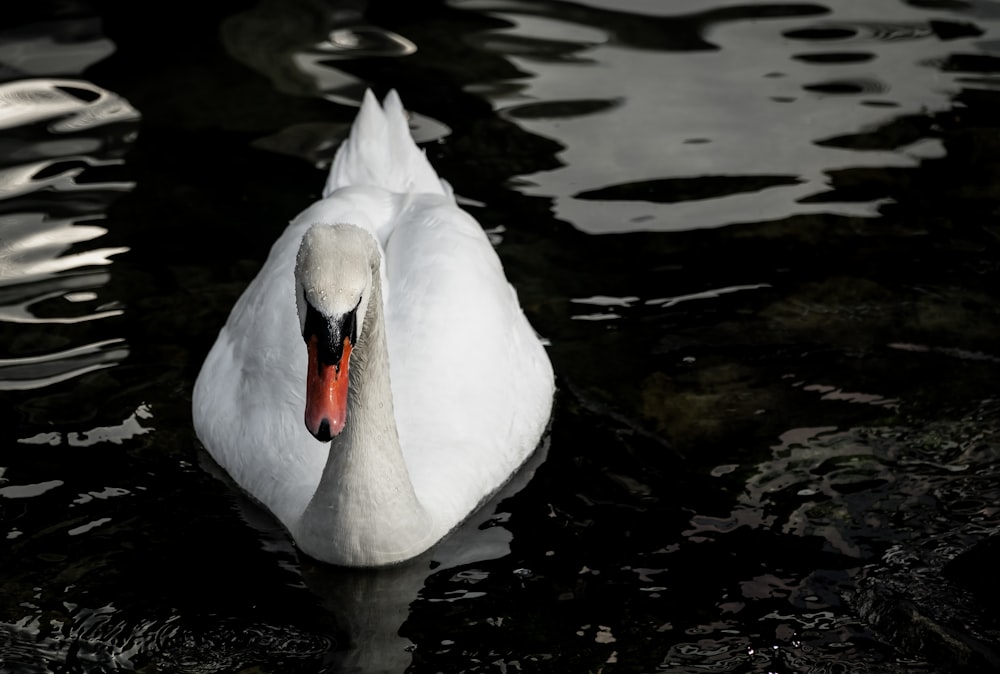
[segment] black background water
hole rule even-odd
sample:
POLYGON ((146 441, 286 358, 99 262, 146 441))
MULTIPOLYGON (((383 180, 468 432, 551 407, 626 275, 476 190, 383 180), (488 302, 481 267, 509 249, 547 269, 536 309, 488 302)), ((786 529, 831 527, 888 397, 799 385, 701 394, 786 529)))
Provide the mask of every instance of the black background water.
POLYGON ((402 671, 938 671, 948 665, 897 647, 860 620, 847 598, 858 580, 905 554, 943 557, 997 528, 997 257, 1000 209, 1000 12, 992 2, 831 3, 553 2, 269 3, 51 3, 11 6, 0 21, 0 409, 5 433, 0 453, 2 662, 8 671, 402 671), (491 235, 535 327, 547 340, 560 387, 546 451, 507 497, 426 558, 391 572, 346 572, 300 559, 277 528, 218 477, 190 429, 190 390, 202 359, 231 306, 287 221, 319 194, 324 171, 365 87, 399 90, 432 162, 491 235))

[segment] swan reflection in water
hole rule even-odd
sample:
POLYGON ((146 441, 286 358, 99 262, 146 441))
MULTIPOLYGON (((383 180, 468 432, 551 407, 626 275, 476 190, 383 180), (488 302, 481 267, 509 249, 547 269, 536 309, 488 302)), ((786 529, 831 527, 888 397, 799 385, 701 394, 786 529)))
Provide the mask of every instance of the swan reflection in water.
POLYGON ((509 554, 513 534, 505 526, 504 502, 525 488, 547 457, 549 446, 547 437, 528 461, 500 491, 439 544, 419 557, 395 566, 376 569, 355 569, 324 564, 298 553, 290 542, 287 534, 268 513, 235 490, 231 481, 206 454, 202 454, 202 468, 230 486, 232 498, 241 516, 258 534, 264 549, 283 560, 282 564, 298 575, 333 619, 335 629, 331 635, 336 644, 333 652, 324 657, 333 659, 327 671, 400 674, 412 663, 414 651, 424 647, 401 635, 415 602, 430 601, 477 601, 476 592, 457 593, 454 585, 446 584, 443 590, 428 590, 426 581, 436 575, 454 575, 456 571, 503 558, 509 554))

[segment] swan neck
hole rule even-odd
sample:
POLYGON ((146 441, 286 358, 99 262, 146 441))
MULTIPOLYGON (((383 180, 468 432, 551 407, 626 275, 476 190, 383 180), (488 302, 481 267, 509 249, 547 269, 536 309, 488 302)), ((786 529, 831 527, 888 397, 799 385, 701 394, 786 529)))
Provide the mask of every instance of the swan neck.
POLYGON ((371 290, 362 333, 352 353, 349 374, 348 411, 344 431, 332 440, 322 478, 300 521, 296 538, 304 551, 314 557, 352 566, 380 566, 409 558, 429 547, 433 540, 428 514, 417 498, 403 456, 395 423, 381 282, 377 262, 373 265, 371 290))

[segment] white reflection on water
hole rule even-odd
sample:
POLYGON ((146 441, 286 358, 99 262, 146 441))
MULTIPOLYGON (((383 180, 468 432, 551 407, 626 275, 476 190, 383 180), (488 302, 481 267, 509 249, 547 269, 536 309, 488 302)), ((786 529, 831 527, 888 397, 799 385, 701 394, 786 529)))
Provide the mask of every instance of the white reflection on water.
POLYGON ((572 298, 570 301, 575 304, 580 304, 607 308, 609 311, 586 314, 575 314, 570 317, 574 320, 601 321, 621 318, 621 314, 615 312, 618 309, 626 309, 631 307, 639 298, 634 296, 624 297, 615 297, 599 295, 583 298, 572 298))
MULTIPOLYGON (((569 301, 575 304, 581 304, 606 308, 608 311, 589 314, 577 314, 570 317, 575 320, 599 321, 617 319, 623 316, 617 311, 631 308, 634 304, 640 301, 639 297, 632 296, 624 297, 615 297, 599 295, 585 298, 574 298, 569 301)), ((717 288, 690 294, 671 297, 648 299, 642 303, 646 305, 656 305, 666 308, 685 302, 700 300, 715 299, 731 293, 768 288, 771 284, 750 284, 717 288)))
POLYGON ((707 299, 715 299, 723 295, 738 292, 750 290, 755 290, 772 287, 769 284, 760 284, 740 285, 718 288, 700 292, 672 297, 651 299, 646 301, 646 304, 653 305, 659 305, 665 308, 674 306, 680 303, 689 301, 707 299))
POLYGON ((0 497, 10 499, 34 498, 63 485, 65 483, 60 480, 53 480, 40 483, 16 485, 6 485, 0 488, 0 497))
POLYGON ((115 303, 101 304, 89 312, 85 306, 79 308, 71 305, 83 305, 97 300, 98 296, 92 289, 105 285, 111 277, 106 272, 61 275, 49 280, 35 280, 31 282, 6 286, 0 282, 0 321, 25 324, 71 324, 95 320, 120 315, 123 310, 115 303), (32 307, 54 299, 66 312, 72 308, 74 315, 61 315, 43 314, 32 307), (74 288, 87 288, 76 292, 74 288))
POLYGON ((112 521, 112 519, 108 517, 96 519, 67 531, 67 535, 71 536, 75 536, 87 533, 94 529, 112 521))
MULTIPOLYGON (((109 272, 95 270, 111 264, 113 256, 126 252, 127 247, 92 245, 109 231, 95 222, 105 220, 104 209, 119 195, 135 187, 131 181, 104 178, 122 164, 120 141, 135 137, 128 129, 138 121, 140 114, 121 97, 83 80, 35 78, 0 83, 0 129, 19 131, 0 140, 6 150, 0 159, 0 324, 65 326, 111 318, 124 312, 120 302, 108 299, 102 290, 112 278, 109 272)), ((5 352, 0 360, 0 390, 30 390, 46 387, 115 365, 130 352, 121 337, 80 338, 66 332, 54 342, 62 348, 45 347, 45 340, 35 340, 24 353, 31 336, 22 330, 7 340, 8 348, 18 342, 20 353, 5 352)))
POLYGON ((840 401, 884 407, 890 409, 898 409, 900 404, 899 399, 886 397, 879 394, 859 392, 847 392, 835 386, 819 384, 808 384, 802 386, 802 390, 819 393, 822 400, 835 401, 840 401))
POLYGON ((48 352, 38 355, 0 359, 0 390, 26 390, 42 388, 92 372, 113 366, 125 358, 129 352, 123 339, 111 339, 65 350, 48 352))
MULTIPOLYGON (((98 218, 52 218, 42 213, 21 213, 0 217, 0 287, 46 278, 71 270, 89 266, 103 266, 111 263, 110 256, 129 250, 124 247, 97 248, 68 254, 63 254, 76 244, 97 239, 108 232, 105 228, 89 224, 76 224, 80 222, 89 222, 98 218)), ((10 311, 9 293, 0 290, 0 303, 0 320, 25 321, 23 311, 10 311)), ((65 279, 69 291, 79 287, 80 276, 65 279)), ((108 279, 107 274, 90 274, 90 280, 103 285, 108 279)))
MULTIPOLYGON (((152 413, 148 405, 142 404, 126 419, 120 424, 114 426, 98 427, 88 431, 64 433, 56 432, 46 432, 17 440, 22 444, 56 446, 64 444, 75 447, 85 447, 107 442, 119 445, 127 440, 150 433, 155 429, 150 426, 144 426, 142 422, 152 418, 152 413)), ((89 494, 88 498, 101 498, 122 495, 122 491, 106 492, 89 494)))
POLYGON ((139 120, 139 113, 121 97, 84 80, 52 79, 40 79, 21 80, 0 84, 0 130, 31 124, 55 118, 48 130, 58 133, 69 133, 96 127, 114 122, 139 120))
POLYGON ((830 171, 862 167, 911 167, 945 152, 937 138, 923 138, 898 146, 860 150, 831 146, 829 139, 867 133, 907 115, 925 115, 950 108, 963 74, 943 71, 939 66, 955 53, 981 53, 1000 37, 998 17, 980 16, 965 34, 937 36, 932 21, 968 22, 971 17, 959 11, 926 10, 899 3, 870 3, 842 0, 812 5, 785 6, 785 19, 772 13, 753 17, 754 6, 724 2, 672 3, 629 2, 627 7, 659 16, 627 15, 616 0, 589 0, 592 11, 574 3, 474 0, 453 5, 491 14, 511 25, 485 33, 476 41, 480 48, 509 60, 525 76, 475 87, 501 112, 530 133, 557 140, 563 147, 559 168, 521 176, 522 192, 554 199, 554 214, 588 233, 646 230, 676 231, 774 219, 815 212, 875 216, 884 197, 850 201, 827 195, 830 171), (771 176, 795 179, 738 193, 647 200, 637 196, 580 198, 582 193, 661 180, 707 177, 771 176), (518 116, 520 106, 579 101, 617 101, 615 106, 575 116, 518 116), (628 32, 646 31, 644 42, 628 32), (548 44, 561 48, 555 56, 548 44))

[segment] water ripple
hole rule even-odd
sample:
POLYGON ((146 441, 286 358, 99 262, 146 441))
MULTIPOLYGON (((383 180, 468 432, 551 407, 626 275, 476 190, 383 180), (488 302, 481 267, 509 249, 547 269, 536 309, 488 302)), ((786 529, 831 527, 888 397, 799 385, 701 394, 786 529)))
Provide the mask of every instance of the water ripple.
POLYGON ((0 359, 0 390, 26 390, 42 388, 80 376, 87 373, 113 366, 125 358, 129 352, 123 339, 111 339, 65 350, 45 353, 40 355, 0 359))
POLYGON ((262 658, 300 660, 320 659, 333 647, 332 639, 291 627, 249 622, 235 619, 217 619, 211 624, 187 624, 181 616, 173 615, 163 618, 129 616, 111 603, 97 608, 86 608, 67 605, 69 622, 32 616, 11 624, 0 624, 0 658, 7 671, 29 674, 65 671, 107 672, 144 670, 211 673, 242 670, 259 662, 262 658))
MULTIPOLYGON (((728 518, 694 518, 688 536, 714 536, 734 532, 741 526, 770 529, 802 537, 814 536, 824 540, 828 547, 848 557, 864 560, 878 557, 880 541, 922 541, 959 535, 959 528, 996 526, 998 513, 994 507, 1000 495, 997 484, 999 447, 991 433, 983 431, 977 412, 957 423, 944 423, 924 428, 894 427, 842 430, 830 427, 794 428, 781 435, 770 460, 758 464, 747 482, 739 505, 728 518), (906 512, 904 524, 897 515, 906 512), (977 523, 967 517, 977 513, 977 523)), ((832 396, 827 399, 884 406, 895 402, 872 393, 843 393, 831 386, 809 386, 805 389, 832 396)), ((995 412, 995 404, 986 406, 982 414, 995 412)))
MULTIPOLYGON (((3 141, 6 151, 0 161, 0 324, 70 326, 120 316, 124 309, 121 302, 107 298, 104 289, 112 278, 107 268, 116 256, 128 251, 128 247, 93 245, 108 233, 105 211, 110 203, 135 185, 124 177, 122 154, 135 135, 139 114, 122 97, 83 80, 37 78, 0 83, 0 129, 18 129, 3 141)), ((35 340, 29 347, 15 338, 8 342, 10 350, 0 360, 0 390, 29 390, 43 388, 118 364, 130 353, 122 337, 71 336, 69 330, 49 340, 35 340)))
POLYGON ((317 12, 295 4, 269 6, 264 3, 230 17, 222 23, 222 41, 234 58, 268 77, 278 90, 299 95, 321 95, 330 100, 351 105, 359 103, 366 86, 362 80, 336 67, 345 60, 374 57, 403 57, 414 53, 418 46, 406 37, 381 27, 364 23, 360 12, 349 7, 338 8, 328 7, 317 12), (317 33, 325 37, 317 42, 317 33))
POLYGON ((874 78, 858 78, 830 80, 812 84, 803 84, 803 89, 815 93, 831 95, 867 95, 884 93, 890 90, 890 86, 874 78))
POLYGON ((417 51, 417 46, 405 37, 387 30, 368 25, 355 25, 332 29, 326 40, 316 43, 312 48, 313 52, 335 59, 349 59, 371 57, 397 57, 409 55, 417 51))
POLYGON ((513 106, 504 110, 505 114, 516 119, 555 119, 575 117, 606 112, 620 106, 624 102, 620 100, 577 99, 576 100, 556 101, 530 103, 513 106))
POLYGON ((839 51, 837 52, 823 52, 805 53, 793 55, 792 58, 808 63, 815 64, 825 64, 836 65, 860 63, 871 61, 877 57, 874 53, 864 52, 857 52, 839 51))
POLYGON ((102 88, 82 80, 44 79, 28 79, 0 84, 0 130, 52 120, 48 128, 52 133, 71 133, 117 122, 133 122, 139 120, 138 112, 122 98, 102 88))
POLYGON ((588 233, 691 230, 819 213, 869 218, 878 216, 893 197, 883 189, 857 193, 829 189, 841 171, 913 168, 929 157, 909 152, 909 147, 937 140, 929 122, 936 112, 948 109, 964 86, 996 87, 997 62, 988 52, 1000 28, 990 16, 976 16, 977 24, 903 4, 866 9, 846 2, 827 6, 702 3, 630 3, 631 13, 602 0, 586 3, 477 0, 460 6, 485 12, 502 24, 471 35, 470 45, 491 58, 506 60, 508 67, 495 66, 496 77, 468 87, 527 133, 554 142, 554 161, 512 177, 508 184, 526 195, 550 199, 555 216, 588 233), (611 110, 573 110, 560 104, 578 100, 584 90, 588 101, 621 101, 611 110), (906 145, 891 135, 916 117, 929 123, 909 125, 906 145))
MULTIPOLYGON (((142 404, 131 415, 119 424, 94 428, 87 431, 65 433, 52 431, 39 433, 30 437, 17 439, 19 444, 55 446, 64 445, 75 447, 87 447, 106 442, 118 445, 129 439, 145 435, 155 430, 152 426, 142 424, 153 417, 148 405, 142 404)), ((101 492, 91 492, 74 501, 75 504, 83 503, 95 498, 105 498, 129 493, 127 489, 114 491, 108 488, 101 492)))
POLYGON ((789 39, 811 42, 887 42, 917 40, 933 36, 934 32, 930 24, 921 22, 903 23, 873 22, 852 22, 826 21, 817 23, 809 27, 786 31, 782 35, 789 39))
MULTIPOLYGON (((21 310, 25 305, 25 297, 51 296, 48 286, 40 285, 41 291, 23 288, 19 291, 3 287, 50 278, 68 271, 90 266, 104 266, 111 263, 110 257, 128 251, 125 247, 98 248, 67 254, 76 244, 94 240, 106 234, 107 230, 92 223, 103 219, 99 217, 71 218, 53 218, 41 213, 22 213, 14 215, 0 215, 0 316, 0 320, 28 321, 28 312, 21 310), (20 308, 12 311, 11 306, 20 308)), ((80 276, 66 279, 67 290, 77 291, 81 289, 80 276)), ((91 277, 97 280, 106 280, 106 276, 91 277)))
POLYGON ((112 54, 115 48, 114 44, 101 34, 101 21, 96 17, 82 16, 67 12, 67 18, 30 24, 0 33, 0 67, 21 76, 42 76, 53 73, 76 74, 112 54))
POLYGON ((120 160, 101 160, 82 157, 61 157, 56 160, 46 160, 0 169, 0 199, 9 199, 45 189, 53 189, 64 192, 91 190, 103 190, 126 191, 132 188, 135 184, 127 182, 117 183, 79 184, 75 179, 89 167, 108 166, 121 164, 120 160))
POLYGON ((657 297, 643 300, 636 296, 617 297, 604 295, 599 295, 570 299, 572 304, 599 307, 604 311, 585 314, 574 314, 570 316, 574 320, 601 321, 619 319, 640 303, 645 306, 654 306, 666 309, 685 302, 715 299, 732 293, 769 288, 770 284, 751 284, 715 288, 699 292, 669 297, 657 297))
POLYGON ((610 201, 647 201, 655 203, 671 203, 715 199, 737 194, 758 192, 769 188, 801 184, 803 180, 795 176, 748 175, 740 176, 717 175, 692 178, 666 178, 625 183, 577 193, 574 198, 585 200, 610 201))

